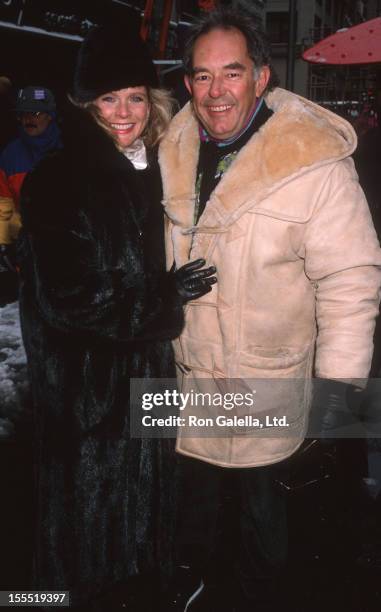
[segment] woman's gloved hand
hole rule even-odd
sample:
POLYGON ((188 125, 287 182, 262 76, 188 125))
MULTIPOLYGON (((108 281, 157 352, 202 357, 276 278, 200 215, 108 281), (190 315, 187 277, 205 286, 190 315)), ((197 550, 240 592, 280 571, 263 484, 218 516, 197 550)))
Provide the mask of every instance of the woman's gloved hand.
POLYGON ((185 302, 196 299, 211 291, 213 284, 217 282, 217 278, 212 275, 216 272, 216 268, 212 266, 202 269, 206 262, 204 259, 198 259, 184 265, 176 271, 173 267, 170 273, 173 274, 176 290, 185 302))

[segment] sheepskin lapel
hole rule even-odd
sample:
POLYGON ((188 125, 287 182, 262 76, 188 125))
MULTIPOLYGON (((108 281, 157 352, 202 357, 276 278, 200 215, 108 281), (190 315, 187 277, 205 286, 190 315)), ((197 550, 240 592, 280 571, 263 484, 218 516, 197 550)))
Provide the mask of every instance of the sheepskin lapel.
POLYGON ((159 147, 159 160, 163 182, 163 203, 167 215, 174 225, 172 229, 172 241, 174 249, 174 258, 178 268, 188 261, 192 240, 192 233, 184 233, 193 226, 195 202, 195 191, 196 175, 200 144, 197 123, 189 104, 173 118, 167 135, 159 147))
POLYGON ((259 213, 262 201, 289 180, 318 166, 344 158, 353 152, 357 143, 356 136, 351 126, 343 119, 307 100, 278 87, 266 97, 266 104, 275 112, 269 119, 242 149, 213 192, 199 221, 197 227, 193 227, 195 199, 194 189, 199 151, 198 125, 189 102, 174 119, 160 149, 160 157, 164 186, 164 204, 166 212, 174 225, 172 236, 176 261, 183 263, 188 260, 191 245, 195 256, 207 256, 217 234, 224 231, 249 209, 257 208, 259 213))

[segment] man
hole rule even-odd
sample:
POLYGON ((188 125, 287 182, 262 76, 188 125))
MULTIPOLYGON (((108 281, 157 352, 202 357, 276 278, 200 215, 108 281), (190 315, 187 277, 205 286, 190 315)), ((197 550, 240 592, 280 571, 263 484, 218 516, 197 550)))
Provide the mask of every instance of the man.
POLYGON ((18 137, 11 141, 0 154, 0 270, 1 276, 0 303, 6 303, 17 298, 17 277, 12 267, 14 244, 20 228, 19 205, 20 192, 25 176, 41 159, 49 151, 61 147, 60 131, 56 121, 56 105, 52 92, 47 88, 35 86, 31 86, 19 90, 15 109, 20 124, 18 137))
POLYGON ((169 219, 167 249, 169 266, 174 260, 178 268, 190 259, 202 258, 216 267, 218 280, 211 293, 187 305, 185 330, 175 344, 181 390, 202 389, 209 376, 209 387, 243 390, 251 388, 247 380, 273 380, 251 411, 287 417, 290 435, 255 436, 234 426, 221 437, 185 436, 181 427, 176 449, 184 456, 182 463, 185 497, 179 516, 178 560, 183 569, 183 584, 166 610, 215 610, 201 579, 208 585, 213 562, 224 554, 229 577, 235 573, 238 589, 228 610, 260 611, 277 609, 277 576, 285 562, 287 553, 285 501, 277 484, 278 466, 301 446, 307 426, 311 374, 326 379, 362 379, 368 376, 372 352, 372 337, 379 298, 381 254, 371 218, 350 157, 356 146, 355 132, 346 121, 300 97, 274 86, 268 44, 263 34, 249 18, 222 9, 208 16, 192 31, 185 56, 185 83, 193 99, 173 120, 160 151, 166 213, 169 219), (235 521, 227 521, 228 531, 218 532, 228 479, 233 490, 235 521), (221 544, 227 537, 237 544, 233 559, 221 544))

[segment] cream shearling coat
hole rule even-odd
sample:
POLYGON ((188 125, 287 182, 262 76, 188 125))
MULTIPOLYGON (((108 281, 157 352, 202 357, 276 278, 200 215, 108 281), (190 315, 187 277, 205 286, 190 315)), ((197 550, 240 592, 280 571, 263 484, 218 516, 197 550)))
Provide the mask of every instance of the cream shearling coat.
MULTIPOLYGON (((256 401, 249 411, 254 418, 267 415, 287 416, 288 427, 283 434, 278 427, 276 437, 269 437, 269 433, 254 436, 252 427, 222 427, 224 437, 205 437, 205 428, 193 434, 182 427, 177 442, 177 452, 224 467, 248 467, 274 463, 291 455, 302 442, 307 426, 312 372, 322 378, 363 379, 368 376, 373 348, 372 339, 379 300, 381 253, 365 198, 358 182, 351 155, 356 148, 356 137, 352 128, 345 120, 299 96, 278 88, 266 96, 266 104, 275 112, 239 153, 213 192, 197 225, 193 224, 195 199, 194 194, 199 146, 198 125, 190 104, 184 107, 172 121, 159 153, 164 186, 164 206, 168 218, 167 257, 169 267, 175 259, 177 267, 203 256, 207 266, 216 265, 218 281, 211 293, 187 304, 185 329, 175 345, 181 391, 235 392, 244 394, 256 388, 256 401)), ((202 407, 199 414, 205 418, 213 408, 202 407)), ((214 410, 229 417, 233 415, 220 407, 214 410)), ((240 415, 240 408, 236 407, 233 414, 240 415)))

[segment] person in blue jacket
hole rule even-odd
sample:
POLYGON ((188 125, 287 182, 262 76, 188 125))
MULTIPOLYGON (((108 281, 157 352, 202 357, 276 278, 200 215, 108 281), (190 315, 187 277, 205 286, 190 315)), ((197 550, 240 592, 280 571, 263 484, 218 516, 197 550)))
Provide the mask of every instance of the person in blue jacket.
POLYGON ((62 147, 60 131, 56 118, 56 103, 52 92, 47 88, 40 86, 28 86, 18 91, 15 109, 19 123, 18 136, 10 141, 3 149, 0 154, 0 304, 16 300, 18 292, 18 279, 15 269, 15 244, 20 228, 19 204, 21 187, 27 174, 48 152, 62 147))

